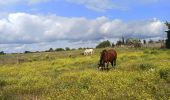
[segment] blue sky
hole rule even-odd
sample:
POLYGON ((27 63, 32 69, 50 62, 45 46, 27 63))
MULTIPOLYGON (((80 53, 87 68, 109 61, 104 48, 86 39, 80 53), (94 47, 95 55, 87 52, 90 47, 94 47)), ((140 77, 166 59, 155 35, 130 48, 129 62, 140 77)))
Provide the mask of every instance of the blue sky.
MULTIPOLYGON (((169 20, 170 18, 168 17, 170 13, 170 4, 169 6, 170 1, 168 0, 143 0, 143 3, 142 0, 31 0, 34 1, 38 1, 34 3, 31 3, 28 1, 27 0, 20 2, 20 0, 16 0, 16 1, 17 2, 2 5, 2 7, 0 7, 0 10, 4 12, 24 12, 34 14, 45 14, 43 15, 50 14, 56 14, 57 16, 72 17, 79 17, 94 18, 102 16, 110 17, 108 18, 112 19, 117 18, 122 19, 126 21, 141 20, 146 19, 157 18, 164 21, 165 20, 169 20), (114 4, 115 3, 118 7, 116 8, 110 8, 104 7, 106 6, 100 8, 100 5, 96 6, 96 8, 95 9, 86 7, 91 4, 85 2, 81 4, 82 3, 76 3, 80 1, 94 1, 99 2, 96 5, 102 3, 104 2, 102 1, 107 1, 114 4), (113 1, 117 1, 116 3, 113 1)), ((92 6, 95 5, 95 4, 92 4, 90 5, 92 6)))
POLYGON ((129 37, 136 37, 144 39, 151 38, 161 39, 165 37, 164 32, 165 28, 164 22, 170 20, 170 4, 170 0, 6 0, 4 1, 0 1, 0 51, 2 50, 6 52, 22 52, 27 49, 33 51, 40 50, 44 50, 52 47, 54 48, 63 47, 63 48, 67 46, 72 48, 75 47, 95 47, 96 44, 103 40, 108 39, 112 41, 115 41, 122 37, 122 35, 129 37))

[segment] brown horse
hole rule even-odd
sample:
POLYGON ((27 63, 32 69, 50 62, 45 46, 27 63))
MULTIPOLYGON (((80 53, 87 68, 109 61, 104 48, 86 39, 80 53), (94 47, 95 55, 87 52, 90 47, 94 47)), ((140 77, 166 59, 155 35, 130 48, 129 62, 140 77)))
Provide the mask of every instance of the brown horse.
POLYGON ((108 50, 103 50, 101 53, 99 64, 99 67, 97 68, 101 68, 101 70, 107 69, 108 71, 109 67, 108 69, 109 63, 110 62, 113 67, 113 63, 115 67, 116 65, 117 53, 114 49, 110 49, 108 50))

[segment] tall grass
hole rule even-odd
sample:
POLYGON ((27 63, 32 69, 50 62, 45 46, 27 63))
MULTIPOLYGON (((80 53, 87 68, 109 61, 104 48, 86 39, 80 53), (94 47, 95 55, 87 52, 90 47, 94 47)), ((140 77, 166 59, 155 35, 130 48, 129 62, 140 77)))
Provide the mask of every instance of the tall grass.
POLYGON ((10 64, 1 64, 0 69, 0 99, 5 100, 28 100, 32 99, 45 100, 49 99, 66 100, 81 100, 79 99, 87 100, 91 99, 98 100, 106 100, 110 99, 121 100, 127 99, 132 100, 137 100, 135 99, 143 100, 147 99, 154 100, 166 100, 170 99, 170 81, 169 83, 170 78, 169 67, 170 69, 169 55, 166 54, 170 52, 167 50, 157 50, 152 53, 150 53, 154 50, 146 49, 148 50, 132 49, 117 49, 118 55, 117 65, 115 69, 110 66, 111 70, 107 72, 108 71, 101 71, 97 69, 97 66, 101 49, 96 49, 94 55, 90 56, 86 56, 80 55, 81 51, 63 52, 44 53, 23 55, 18 55, 29 59, 33 62, 29 62, 10 64), (68 55, 72 55, 71 57, 68 55))

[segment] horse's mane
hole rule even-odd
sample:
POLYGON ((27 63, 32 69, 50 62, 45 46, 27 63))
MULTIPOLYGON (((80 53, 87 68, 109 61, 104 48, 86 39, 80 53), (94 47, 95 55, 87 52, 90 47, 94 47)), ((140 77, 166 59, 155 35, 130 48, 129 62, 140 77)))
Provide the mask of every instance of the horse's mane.
POLYGON ((107 51, 105 48, 101 53, 100 60, 100 64, 102 64, 104 55, 105 51, 106 53, 107 51))

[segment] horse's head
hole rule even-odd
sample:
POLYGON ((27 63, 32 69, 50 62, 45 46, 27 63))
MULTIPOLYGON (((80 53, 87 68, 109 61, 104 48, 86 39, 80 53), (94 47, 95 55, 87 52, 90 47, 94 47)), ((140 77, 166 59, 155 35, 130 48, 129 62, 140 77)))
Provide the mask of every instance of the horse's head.
POLYGON ((101 53, 100 58, 99 65, 98 63, 98 68, 103 67, 104 67, 105 63, 104 65, 104 60, 107 54, 107 51, 105 50, 104 49, 101 53))

